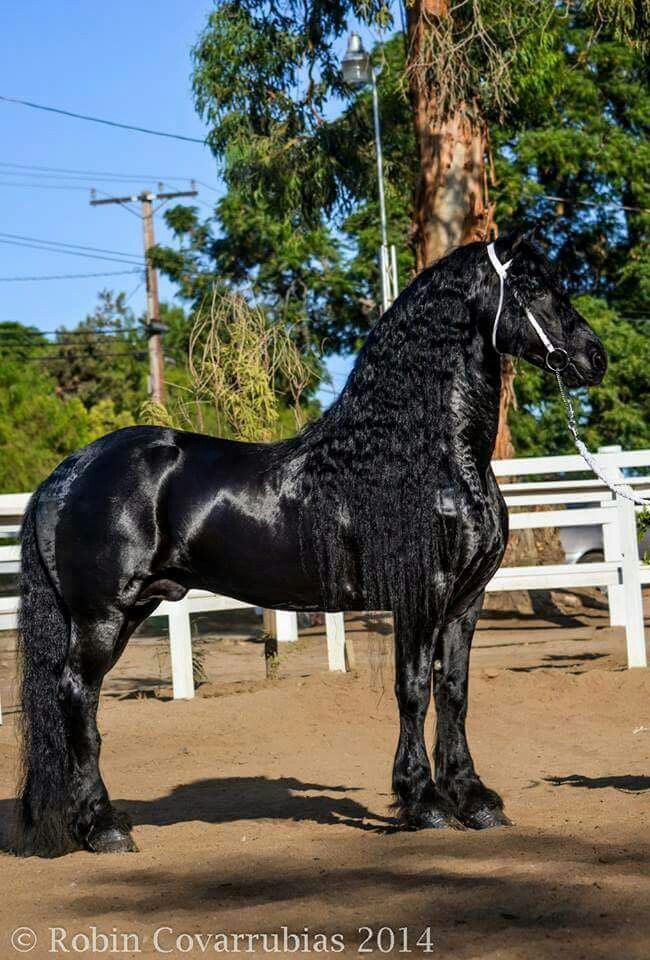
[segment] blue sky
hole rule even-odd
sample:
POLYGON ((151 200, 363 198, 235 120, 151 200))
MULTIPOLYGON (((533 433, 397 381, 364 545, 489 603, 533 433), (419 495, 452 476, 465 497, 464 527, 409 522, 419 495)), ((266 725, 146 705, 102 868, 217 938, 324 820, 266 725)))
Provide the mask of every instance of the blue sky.
MULTIPOLYGON (((209 2, 113 0, 109 4, 64 0, 58 4, 41 0, 3 0, 0 22, 0 93, 82 113, 201 138, 206 132, 194 110, 190 79, 190 50, 213 5, 209 2)), ((0 233, 98 247, 138 257, 142 251, 140 221, 119 206, 89 207, 89 186, 117 195, 155 188, 161 178, 167 188, 184 189, 190 177, 201 182, 199 200, 208 206, 220 188, 218 169, 208 147, 119 130, 0 102, 1 151, 0 156, 0 233), (132 181, 112 182, 104 175, 84 181, 28 168, 36 166, 126 174, 132 181)), ((46 330, 75 323, 93 309, 100 288, 125 289, 137 314, 144 309, 144 288, 137 274, 102 278, 20 282, 0 281, 0 320, 14 320, 46 330)), ((0 243, 0 277, 36 276, 132 269, 128 265, 0 243)), ((334 357, 330 365, 338 387, 351 361, 334 357)), ((163 242, 168 237, 161 216, 156 221, 156 239, 163 242)), ((161 298, 173 298, 173 288, 162 278, 161 298)))

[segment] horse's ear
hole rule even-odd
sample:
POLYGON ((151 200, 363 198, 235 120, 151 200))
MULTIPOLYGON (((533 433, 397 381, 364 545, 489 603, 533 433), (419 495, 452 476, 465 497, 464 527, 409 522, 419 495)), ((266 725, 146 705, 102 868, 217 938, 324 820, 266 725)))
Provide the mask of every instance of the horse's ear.
POLYGON ((533 232, 522 227, 514 230, 495 241, 495 250, 502 263, 513 258, 525 242, 533 239, 533 232))

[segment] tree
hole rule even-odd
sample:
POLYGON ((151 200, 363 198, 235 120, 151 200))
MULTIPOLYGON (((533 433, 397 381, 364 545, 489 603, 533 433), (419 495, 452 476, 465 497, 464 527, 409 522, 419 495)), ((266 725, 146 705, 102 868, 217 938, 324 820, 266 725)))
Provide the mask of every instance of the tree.
POLYGON ((191 329, 187 354, 187 381, 168 409, 150 403, 148 409, 149 419, 162 425, 176 425, 204 432, 209 424, 218 435, 245 441, 270 441, 286 435, 287 400, 291 398, 293 415, 288 432, 293 433, 303 422, 306 409, 301 395, 314 377, 309 360, 302 356, 285 323, 271 321, 260 307, 252 308, 238 295, 224 295, 214 292, 209 302, 199 309, 191 329))
MULTIPOLYGON (((128 411, 117 412, 111 399, 103 399, 87 409, 78 397, 64 398, 57 394, 56 379, 47 371, 47 363, 38 362, 38 354, 30 347, 29 355, 20 357, 3 355, 0 364, 0 492, 31 491, 72 451, 111 430, 135 422, 128 411)), ((49 351, 50 347, 45 345, 42 350, 49 351)))
POLYGON ((28 491, 35 488, 62 459, 77 448, 113 430, 136 422, 141 404, 146 397, 147 367, 146 340, 132 313, 126 308, 124 295, 102 291, 97 310, 74 328, 57 330, 51 338, 34 328, 15 323, 0 323, 0 490, 4 492, 28 491))
POLYGON ((50 373, 57 380, 57 391, 63 398, 77 397, 87 409, 102 400, 110 398, 117 412, 127 411, 134 413, 146 395, 147 369, 147 348, 144 328, 127 307, 124 293, 114 294, 109 290, 99 292, 99 302, 94 312, 73 328, 59 330, 51 348, 54 357, 49 366, 50 373))
MULTIPOLYGON (((638 303, 650 285, 646 238, 650 203, 643 171, 647 164, 647 65, 642 51, 620 37, 630 20, 603 27, 601 3, 597 16, 587 3, 566 8, 527 2, 455 4, 424 1, 407 5, 411 43, 400 33, 373 52, 384 68, 379 79, 391 237, 398 247, 403 282, 412 270, 408 244, 416 237, 416 264, 427 258, 412 224, 422 220, 422 157, 412 108, 415 82, 419 98, 428 97, 429 130, 453 115, 454 103, 476 123, 477 138, 490 129, 491 202, 496 202, 502 227, 528 221, 540 224, 539 238, 563 264, 570 293, 598 293, 622 312, 647 310, 638 303), (442 58, 414 54, 413 30, 443 38, 442 58), (506 51, 489 66, 499 72, 498 83, 483 82, 492 43, 506 51), (441 78, 454 56, 460 66, 451 89, 441 78), (584 205, 549 198, 567 196, 584 205)), ((342 88, 332 42, 346 30, 346 15, 385 25, 388 11, 379 4, 332 3, 302 6, 251 1, 219 4, 194 50, 197 105, 211 126, 210 140, 229 188, 216 207, 213 223, 182 223, 183 208, 172 211, 186 250, 173 252, 175 273, 196 289, 213 281, 243 289, 276 315, 284 313, 327 350, 354 349, 378 313, 375 251, 379 242, 369 93, 354 94, 342 88), (342 100, 343 110, 331 119, 328 96, 342 100)), ((467 205, 485 179, 485 167, 457 195, 456 225, 467 222, 467 205)), ((424 217, 441 236, 433 212, 424 217)), ((460 131, 465 120, 449 120, 460 131)))

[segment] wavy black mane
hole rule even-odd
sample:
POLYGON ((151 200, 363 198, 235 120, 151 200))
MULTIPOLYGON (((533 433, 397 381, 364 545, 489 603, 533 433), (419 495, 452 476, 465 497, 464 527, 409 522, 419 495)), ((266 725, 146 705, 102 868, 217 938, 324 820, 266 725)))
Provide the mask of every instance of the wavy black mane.
POLYGON ((422 273, 379 320, 365 342, 341 395, 324 415, 289 443, 290 457, 299 459, 304 488, 305 554, 316 555, 324 594, 331 610, 342 607, 341 587, 360 587, 369 608, 390 609, 413 624, 416 618, 428 622, 443 612, 444 590, 436 590, 436 572, 455 566, 461 545, 453 531, 446 537, 444 517, 455 510, 464 484, 483 484, 497 433, 500 363, 487 343, 488 323, 481 310, 490 278, 481 267, 484 245, 474 244, 458 249, 422 273))

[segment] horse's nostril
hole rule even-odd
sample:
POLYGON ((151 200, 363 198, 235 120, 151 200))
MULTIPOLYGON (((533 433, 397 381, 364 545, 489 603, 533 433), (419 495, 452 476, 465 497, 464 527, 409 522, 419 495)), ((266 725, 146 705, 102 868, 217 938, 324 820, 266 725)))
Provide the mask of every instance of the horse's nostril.
POLYGON ((590 352, 590 361, 595 371, 600 372, 606 369, 607 362, 605 352, 600 348, 596 347, 590 352))

